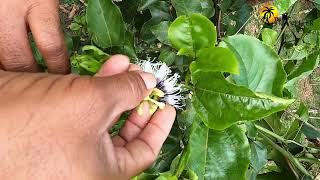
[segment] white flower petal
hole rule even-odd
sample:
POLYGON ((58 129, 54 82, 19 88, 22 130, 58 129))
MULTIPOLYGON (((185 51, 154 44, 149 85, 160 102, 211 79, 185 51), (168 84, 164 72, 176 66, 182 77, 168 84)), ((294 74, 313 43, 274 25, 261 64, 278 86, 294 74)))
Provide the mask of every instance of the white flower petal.
POLYGON ((155 63, 153 63, 150 59, 148 60, 142 60, 137 63, 142 67, 143 71, 154 74, 157 80, 158 84, 159 87, 156 88, 158 88, 165 93, 165 95, 163 99, 164 102, 169 104, 175 107, 181 109, 183 106, 181 101, 185 98, 181 95, 182 89, 182 85, 177 85, 178 82, 180 77, 179 74, 176 73, 172 75, 171 73, 172 73, 171 69, 164 63, 159 62, 155 63))

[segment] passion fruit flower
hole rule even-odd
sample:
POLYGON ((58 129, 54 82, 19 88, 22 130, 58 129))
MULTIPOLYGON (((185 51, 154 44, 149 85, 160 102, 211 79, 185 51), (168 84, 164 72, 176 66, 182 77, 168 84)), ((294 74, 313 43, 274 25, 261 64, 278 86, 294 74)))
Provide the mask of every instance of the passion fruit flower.
POLYGON ((172 73, 172 70, 165 63, 159 62, 154 62, 151 60, 141 60, 137 63, 145 72, 153 74, 156 78, 157 82, 156 88, 154 88, 151 94, 139 105, 138 110, 138 114, 142 114, 143 103, 148 102, 150 106, 150 113, 153 114, 157 108, 163 109, 165 106, 165 104, 169 104, 178 109, 180 109, 184 106, 182 102, 184 98, 182 94, 182 85, 178 84, 180 75, 176 73, 172 73))

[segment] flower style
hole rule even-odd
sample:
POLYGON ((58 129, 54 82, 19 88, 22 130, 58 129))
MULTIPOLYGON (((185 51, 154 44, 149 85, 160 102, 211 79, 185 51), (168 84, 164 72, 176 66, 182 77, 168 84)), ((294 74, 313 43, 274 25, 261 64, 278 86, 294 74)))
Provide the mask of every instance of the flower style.
MULTIPOLYGON (((177 84, 179 80, 180 76, 176 73, 172 74, 172 70, 164 63, 160 62, 153 62, 150 60, 140 60, 137 64, 142 67, 143 71, 154 74, 155 78, 156 76, 157 83, 156 87, 152 92, 147 98, 145 98, 144 102, 146 101, 150 103, 152 105, 149 113, 153 113, 157 108, 163 109, 165 105, 165 104, 169 104, 173 106, 178 109, 180 109, 183 107, 182 100, 185 98, 181 95, 182 89, 182 85, 177 84)), ((138 107, 138 111, 139 113, 139 109, 138 107)))

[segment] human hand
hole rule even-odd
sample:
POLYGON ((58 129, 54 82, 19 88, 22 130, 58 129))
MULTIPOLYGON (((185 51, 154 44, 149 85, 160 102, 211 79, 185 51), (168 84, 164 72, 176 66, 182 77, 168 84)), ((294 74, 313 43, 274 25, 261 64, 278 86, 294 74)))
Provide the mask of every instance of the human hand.
POLYGON ((68 73, 69 69, 69 65, 66 47, 64 43, 64 37, 60 25, 58 10, 58 0, 2 0, 0 6, 0 69, 11 71, 36 72, 38 69, 37 64, 33 57, 32 51, 28 39, 28 32, 31 31, 35 40, 35 41, 47 64, 49 72, 63 74, 68 73))
POLYGON ((118 119, 123 112, 134 108, 149 94, 151 89, 156 85, 153 75, 142 72, 138 66, 129 64, 127 57, 116 55, 106 62, 96 77, 80 77, 70 75, 66 76, 42 74, 29 74, 5 72, 0 72, 0 171, 0 179, 34 179, 65 179, 116 180, 127 179, 140 173, 154 162, 171 128, 175 118, 175 109, 168 105, 162 110, 158 110, 153 116, 149 115, 147 104, 144 108, 145 113, 140 117, 134 109, 117 137, 110 137, 108 130, 118 119))

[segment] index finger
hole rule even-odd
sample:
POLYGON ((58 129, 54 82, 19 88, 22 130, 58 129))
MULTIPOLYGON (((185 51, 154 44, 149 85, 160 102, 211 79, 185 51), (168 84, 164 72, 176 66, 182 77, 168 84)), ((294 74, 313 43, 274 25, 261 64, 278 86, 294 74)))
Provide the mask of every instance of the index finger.
POLYGON ((59 74, 65 74, 69 72, 69 66, 67 51, 64 40, 64 36, 62 30, 60 26, 60 22, 58 10, 58 1, 46 0, 41 0, 30 7, 29 12, 27 18, 28 23, 34 37, 36 44, 43 56, 47 64, 49 72, 59 74))

